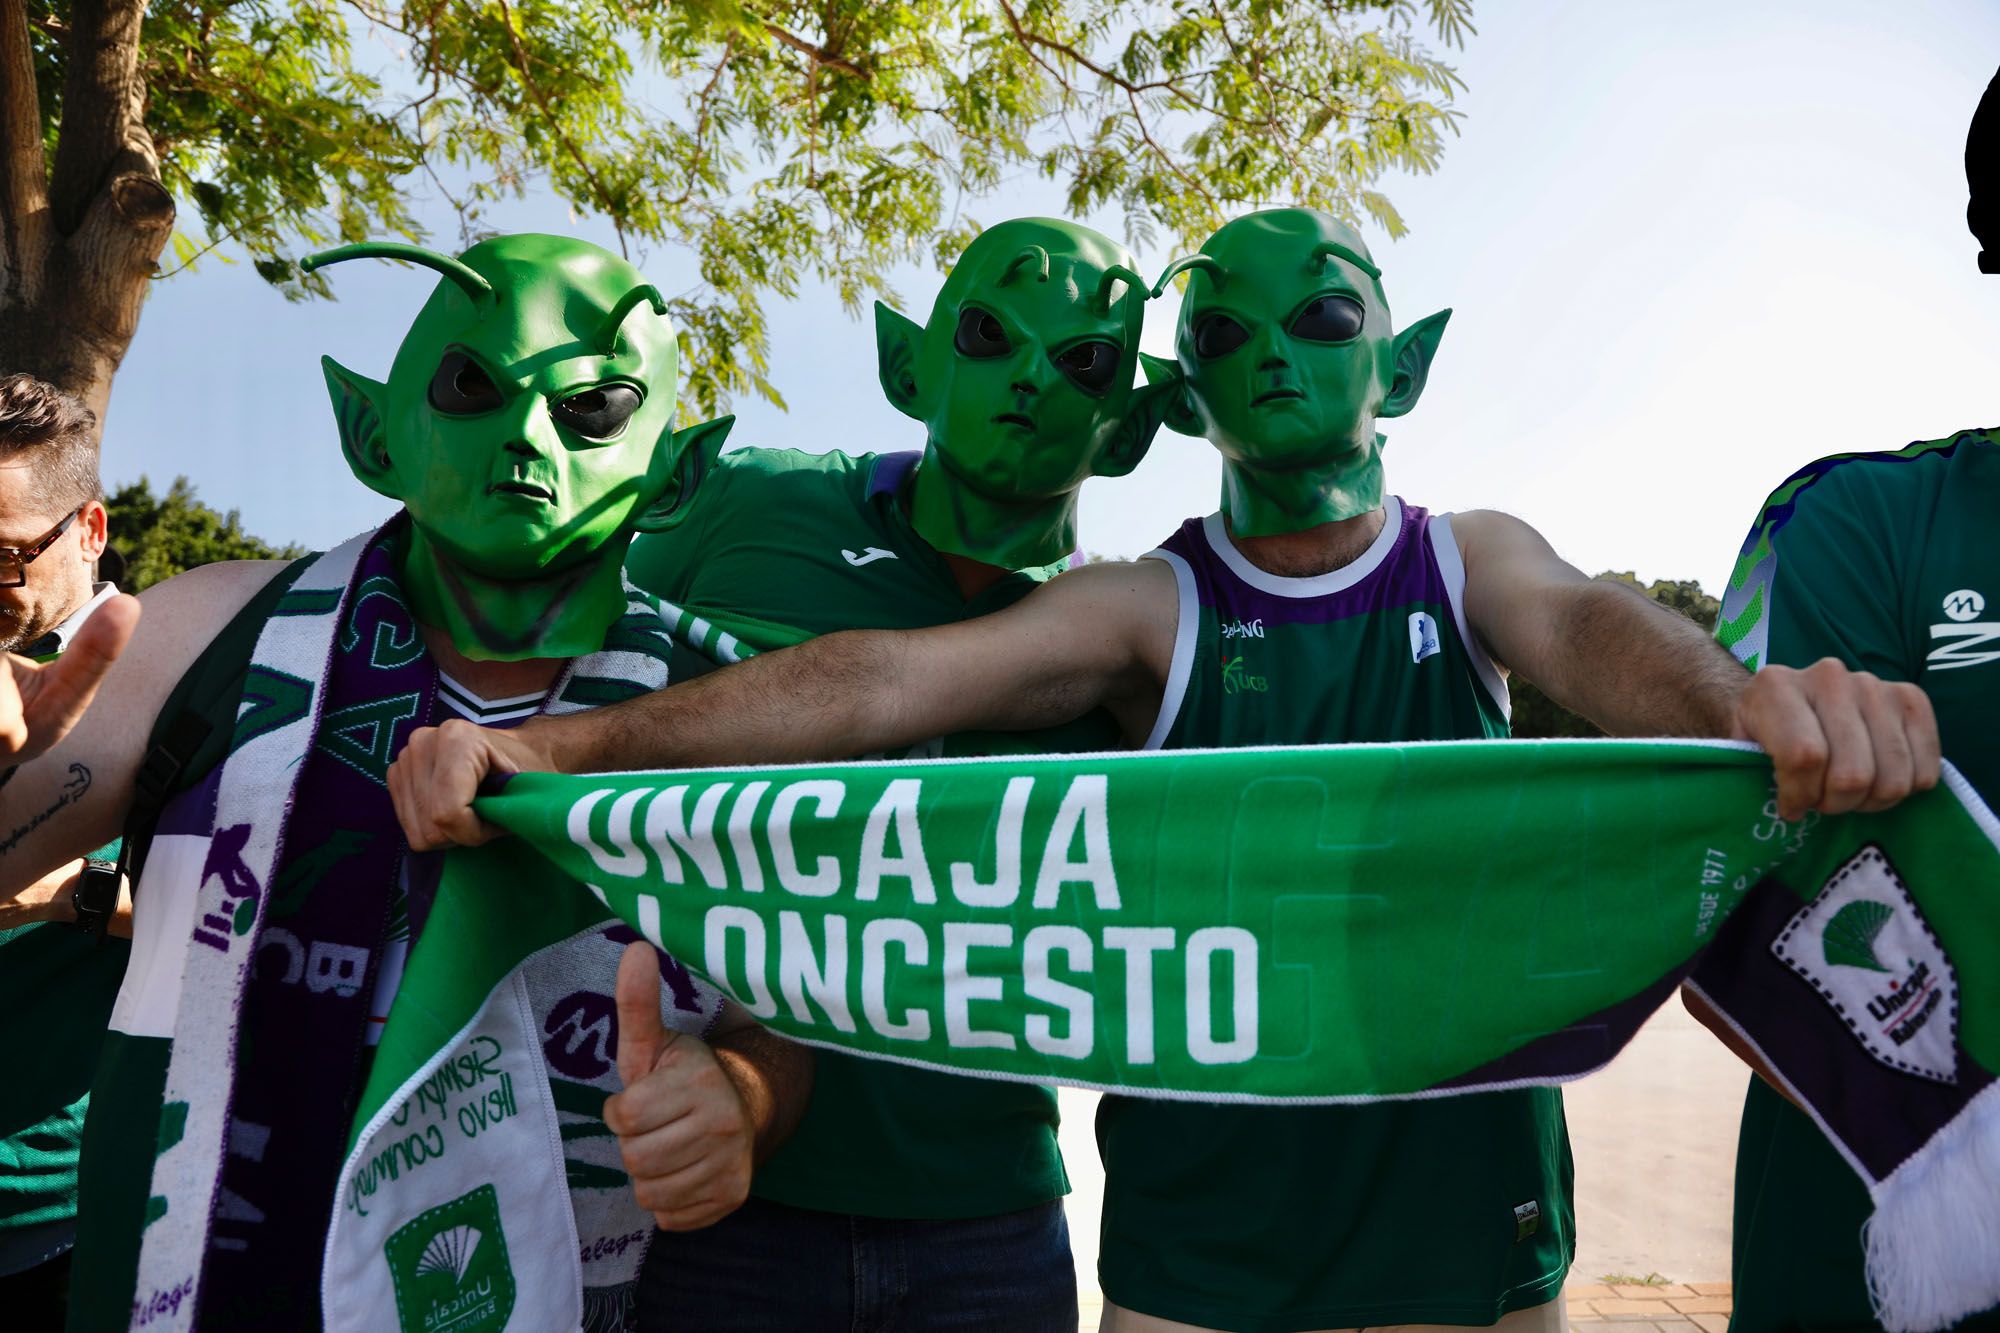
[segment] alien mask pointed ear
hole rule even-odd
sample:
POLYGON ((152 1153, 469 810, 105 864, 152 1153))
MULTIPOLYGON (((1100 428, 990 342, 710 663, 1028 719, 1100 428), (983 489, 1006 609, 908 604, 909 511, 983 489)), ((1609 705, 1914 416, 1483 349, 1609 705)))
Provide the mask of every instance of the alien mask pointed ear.
POLYGON ((878 301, 874 308, 880 382, 888 402, 903 414, 917 420, 923 420, 915 369, 924 334, 922 327, 878 301))
POLYGON ((388 451, 384 415, 387 398, 386 386, 345 369, 330 357, 322 357, 322 366, 336 418, 338 433, 344 457, 355 477, 371 489, 393 500, 402 500, 393 483, 393 466, 388 451))
POLYGON ((634 526, 639 532, 652 533, 667 531, 685 520, 692 509, 692 501, 704 477, 714 468, 735 420, 734 415, 727 415, 672 432, 670 446, 679 461, 667 491, 641 513, 634 526))
POLYGON ((1377 415, 1384 418, 1404 415, 1414 408, 1424 389, 1430 366, 1452 311, 1448 308, 1416 322, 1397 335, 1394 340, 1393 379, 1389 392, 1377 415))
POLYGON ((1198 438, 1204 437, 1205 432, 1193 409, 1189 397, 1184 373, 1176 361, 1141 352, 1140 359, 1150 389, 1160 389, 1160 423, 1177 433, 1198 438))
POLYGON ((1176 371, 1173 379, 1136 386, 1128 410, 1110 444, 1094 465, 1092 474, 1107 477, 1125 476, 1133 471, 1144 458, 1165 418, 1184 397, 1184 389, 1176 371))

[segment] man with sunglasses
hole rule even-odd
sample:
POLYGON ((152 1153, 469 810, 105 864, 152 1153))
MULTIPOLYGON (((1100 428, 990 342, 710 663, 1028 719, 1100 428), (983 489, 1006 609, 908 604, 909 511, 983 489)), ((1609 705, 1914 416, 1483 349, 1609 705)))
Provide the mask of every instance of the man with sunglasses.
MULTIPOLYGON (((114 848, 61 868, 0 909, 0 1009, 34 1019, 18 1029, 35 1049, 18 1050, 13 1072, 0 1088, 0 1308, 21 1328, 60 1327, 69 1279, 69 1251, 74 1239, 77 1165, 91 1067, 130 949, 123 939, 99 943, 95 937, 117 909, 129 935, 129 901, 120 905, 114 848)), ((50 663, 74 643, 85 622, 118 593, 110 583, 94 581, 94 569, 107 544, 107 513, 100 497, 95 417, 73 397, 25 374, 0 378, 0 648, 36 663, 50 663)))

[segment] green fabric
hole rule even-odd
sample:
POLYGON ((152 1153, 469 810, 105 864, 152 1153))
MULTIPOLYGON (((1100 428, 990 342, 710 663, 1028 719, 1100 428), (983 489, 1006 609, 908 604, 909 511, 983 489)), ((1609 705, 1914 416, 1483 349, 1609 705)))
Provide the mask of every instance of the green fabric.
POLYGON ((67 1221, 75 1216, 78 1162, 92 1070, 130 948, 128 941, 108 938, 100 949, 96 937, 47 923, 0 931, 0 1012, 30 1020, 16 1036, 16 1060, 8 1077, 0 1082, 0 1275, 36 1261, 37 1255, 10 1254, 9 1239, 48 1224, 67 1221))
MULTIPOLYGON (((1859 1076, 1880 1079, 1864 1044, 1845 1034, 1765 1047, 1785 1067, 1833 1089, 1827 1110, 1858 1157, 1931 1184, 1895 1190, 1900 1224, 1937 1232, 1925 1265, 1946 1277, 1905 1301, 1955 1310, 1992 1278, 1973 1231, 1940 1226, 2000 1183, 1980 1174, 1995 1128, 1989 1098, 1970 1100, 2000 1070, 2000 937, 1991 928, 1992 884, 2000 882, 2000 821, 1960 797, 1961 783, 1902 802, 1889 812, 1782 823, 1768 815, 1772 777, 1767 759, 1726 742, 1436 743, 804 766, 697 773, 519 774, 476 804, 623 919, 717 983, 769 1027, 815 1045, 992 1077, 1115 1089, 1133 1096, 1271 1102, 1376 1101, 1389 1096, 1485 1095, 1580 1076, 1608 1061, 1715 939, 1728 935, 1727 967, 1768 950, 1776 924, 1723 929, 1741 908, 1752 921, 1787 923, 1816 967, 1849 964, 1829 922, 1800 909, 1892 873, 1898 939, 1922 938, 1956 1007, 1957 1028, 1942 1032, 1961 1089, 1947 1115, 1936 1085, 1907 1103, 1837 1104, 1837 1090, 1859 1076)), ((448 864, 446 892, 498 893, 519 871, 497 858, 448 864)), ((1279 1230, 1267 1199, 1236 1220, 1242 1246, 1279 1230)), ((1513 1300, 1547 1296, 1561 1272, 1521 1276, 1513 1300)), ((1751 997, 1735 1019, 1754 1030, 1784 1026, 1751 997)), ((1229 1327, 1300 1327, 1295 1316, 1231 1316, 1229 1327)), ((1486 1200, 1489 1217, 1524 1203, 1510 1193, 1486 1200)), ((1905 1304, 1890 1325, 1933 1328, 1905 1304)), ((1559 1207, 1543 1210, 1540 1223, 1568 1231, 1559 1207)), ((1322 1211, 1362 1223, 1329 1194, 1322 1211)))
MULTIPOLYGON (((777 1031, 875 1056, 1006 1077, 1122 1088, 1141 1096, 1273 1102, 1369 1101, 1428 1092, 1478 1073, 1458 1094, 1516 1077, 1495 1062, 1663 987, 1695 959, 1739 901, 1767 893, 1809 899, 1870 842, 1892 862, 1957 975, 1959 1059, 2000 1070, 2000 946, 1987 913, 2000 842, 1949 789, 1926 793, 1885 812, 1773 827, 1762 813, 1772 786, 1766 757, 1728 742, 1605 742, 1322 746, 576 775, 519 773, 475 805, 667 951, 714 981, 777 1031), (1739 870, 1744 892, 1715 877, 1718 864, 1739 870)), ((501 874, 491 859, 452 870, 482 886, 501 874)), ((1846 1041, 1829 1059, 1868 1058, 1846 1041)))
MULTIPOLYGON (((167 1039, 134 1037, 114 1031, 105 1034, 90 1084, 97 1098, 83 1124, 84 1149, 77 1195, 88 1203, 78 1216, 77 1252, 93 1279, 72 1287, 70 1329, 87 1331, 120 1326, 128 1320, 157 1139, 175 1119, 161 1104, 171 1044, 167 1039)), ((255 595, 190 666, 165 701, 148 738, 148 751, 162 742, 176 718, 189 710, 211 721, 209 733, 171 785, 169 797, 193 787, 225 756, 255 641, 273 606, 310 562, 310 557, 293 562, 255 595)), ((135 839, 128 861, 128 876, 136 882, 143 869, 149 842, 135 839)))
MULTIPOLYGON (((711 620, 758 649, 779 646, 793 638, 850 628, 917 629, 972 617, 1008 606, 1055 572, 1057 567, 1008 574, 968 604, 944 559, 914 534, 895 493, 870 494, 877 467, 902 460, 745 448, 722 456, 681 527, 634 540, 626 569, 633 583, 711 620), (774 626, 796 626, 801 633, 773 635, 774 626)), ((795 1135, 755 1176, 754 1193, 790 1206, 882 1217, 972 1217, 1022 1209, 1068 1192, 1055 1134, 1059 1116, 1048 1089, 968 1080, 923 1070, 870 1065, 835 1052, 819 1059, 812 1101, 795 1135)), ((1116 727, 1102 714, 1050 732, 949 738, 945 749, 954 754, 1102 750, 1119 745, 1116 727)), ((677 655, 673 679, 687 676, 677 655)))
MULTIPOLYGON (((1107 1174, 1099 1272, 1108 1298, 1148 1314, 1211 1327, 1285 1329, 1412 1323, 1483 1324, 1555 1297, 1573 1247, 1572 1171, 1560 1092, 1533 1088, 1431 1103, 1284 1109, 1104 1099, 1096 1127, 1107 1174), (1513 1211, 1531 1202, 1540 1217, 1525 1237, 1513 1211)), ((1202 603, 1189 683, 1166 740, 1167 748, 1505 737, 1508 721, 1480 681, 1447 603, 1412 600, 1318 623, 1258 622, 1256 635, 1224 636, 1214 606, 1202 603), (1425 611, 1439 628, 1439 654, 1415 664, 1408 650, 1408 616, 1425 611)))
MULTIPOLYGON (((1887 679, 1917 682, 1933 701, 1945 754, 1990 802, 2000 791, 2000 550, 1991 535, 2000 512, 2000 446, 1988 432, 1969 432, 1887 453, 1841 456, 1813 464, 1776 490, 1754 526, 1725 594, 1720 637, 1749 663, 1803 667, 1828 655, 1887 679), (1974 591, 1986 605, 1975 613, 1969 600, 1949 598, 1974 591), (1991 659, 1954 665, 1989 652, 1991 659)), ((1733 1234, 1734 1330, 1876 1328, 1864 1280, 1860 1231, 1870 1209, 1868 1193, 1808 1117, 1755 1077, 1747 1095, 1738 1150, 1733 1234)), ((2000 1331, 2000 1310, 1961 1326, 2000 1331)))

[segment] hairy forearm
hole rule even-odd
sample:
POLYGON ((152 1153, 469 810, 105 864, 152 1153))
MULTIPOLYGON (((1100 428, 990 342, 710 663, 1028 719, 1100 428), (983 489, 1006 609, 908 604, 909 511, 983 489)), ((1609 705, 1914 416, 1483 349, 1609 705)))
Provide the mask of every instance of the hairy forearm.
POLYGON ((760 1027, 750 1025, 717 1036, 710 1044, 717 1060, 739 1092, 751 1116, 755 1134, 754 1161, 761 1166, 791 1135, 803 1114, 813 1087, 814 1057, 810 1049, 760 1027))
POLYGON ((813 761, 912 744, 953 727, 937 725, 941 718, 907 707, 909 636, 880 631, 853 631, 827 635, 619 704, 568 717, 536 720, 518 732, 554 770, 570 773, 813 761))
POLYGON ((1553 619, 1552 645, 1540 676, 1530 676, 1553 700, 1583 715, 1614 736, 1728 736, 1731 732, 1737 700, 1751 676, 1697 625, 1620 583, 1590 580, 1562 590, 1562 605, 1553 619))

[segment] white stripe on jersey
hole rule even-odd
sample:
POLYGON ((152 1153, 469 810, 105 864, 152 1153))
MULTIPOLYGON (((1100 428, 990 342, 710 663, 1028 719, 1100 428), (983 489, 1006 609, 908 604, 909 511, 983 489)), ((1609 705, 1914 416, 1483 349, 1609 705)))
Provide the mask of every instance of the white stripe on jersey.
POLYGON ((498 699, 486 699, 440 670, 438 699, 446 706, 459 715, 481 725, 522 720, 539 713, 547 691, 498 699))

